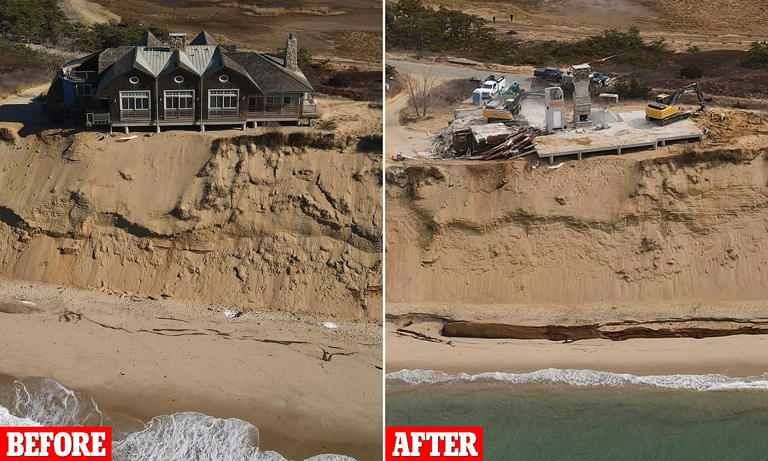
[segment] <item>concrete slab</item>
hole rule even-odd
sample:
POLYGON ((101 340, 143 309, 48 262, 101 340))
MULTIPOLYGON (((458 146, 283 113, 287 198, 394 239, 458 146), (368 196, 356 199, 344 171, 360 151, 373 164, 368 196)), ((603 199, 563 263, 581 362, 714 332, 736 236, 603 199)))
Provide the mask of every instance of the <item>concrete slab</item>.
POLYGON ((614 152, 620 155, 623 150, 642 147, 651 148, 657 148, 669 142, 687 140, 701 140, 703 134, 700 128, 690 119, 681 120, 665 126, 660 126, 646 120, 644 110, 618 113, 623 121, 611 123, 610 129, 596 130, 590 128, 565 130, 546 136, 539 136, 536 140, 537 155, 541 158, 549 158, 551 162, 555 156, 576 155, 580 158, 582 154, 595 153, 607 153, 614 152))

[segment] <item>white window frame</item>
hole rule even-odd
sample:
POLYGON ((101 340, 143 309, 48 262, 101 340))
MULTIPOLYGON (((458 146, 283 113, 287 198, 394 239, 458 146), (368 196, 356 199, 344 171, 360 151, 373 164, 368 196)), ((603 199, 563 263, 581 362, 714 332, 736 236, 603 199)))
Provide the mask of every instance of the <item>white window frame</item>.
POLYGON ((209 113, 213 109, 223 110, 224 109, 232 109, 239 110, 239 89, 218 89, 214 90, 208 90, 208 107, 209 113), (212 103, 212 97, 216 96, 228 97, 235 96, 235 107, 225 107, 223 104, 224 98, 222 98, 222 106, 214 106, 212 103))
POLYGON ((195 109, 195 90, 164 90, 164 109, 181 109, 180 107, 176 108, 168 107, 169 96, 183 97, 186 99, 190 99, 192 103, 192 107, 185 107, 182 109, 195 109))
POLYGON ((120 107, 120 111, 133 110, 131 111, 140 110, 151 110, 151 105, 150 103, 151 95, 149 90, 139 90, 135 91, 119 91, 120 107), (146 109, 136 109, 135 99, 147 99, 147 105, 146 109), (126 109, 123 108, 123 99, 134 99, 134 108, 130 108, 126 109))
POLYGON ((139 84, 140 83, 140 79, 136 76, 130 76, 128 80, 130 84, 135 85, 139 84))
POLYGON ((173 81, 178 84, 180 84, 184 82, 185 80, 184 76, 180 75, 177 75, 173 77, 173 81))

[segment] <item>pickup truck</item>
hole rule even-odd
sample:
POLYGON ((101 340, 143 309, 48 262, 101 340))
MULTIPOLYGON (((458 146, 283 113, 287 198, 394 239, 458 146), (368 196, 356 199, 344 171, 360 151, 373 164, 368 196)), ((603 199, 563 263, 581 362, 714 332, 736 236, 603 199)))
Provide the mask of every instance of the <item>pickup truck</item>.
POLYGON ((506 84, 506 80, 504 76, 495 77, 494 75, 490 75, 483 83, 479 89, 481 95, 483 99, 489 99, 496 95, 500 90, 504 88, 506 84))

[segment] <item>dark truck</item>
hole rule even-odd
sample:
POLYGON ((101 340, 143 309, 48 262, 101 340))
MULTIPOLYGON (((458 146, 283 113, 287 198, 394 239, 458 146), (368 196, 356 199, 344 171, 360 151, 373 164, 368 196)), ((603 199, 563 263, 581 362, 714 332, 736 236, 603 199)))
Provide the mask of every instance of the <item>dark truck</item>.
POLYGON ((547 67, 545 68, 538 68, 534 70, 534 76, 550 82, 561 83, 564 72, 560 69, 552 67, 547 67))

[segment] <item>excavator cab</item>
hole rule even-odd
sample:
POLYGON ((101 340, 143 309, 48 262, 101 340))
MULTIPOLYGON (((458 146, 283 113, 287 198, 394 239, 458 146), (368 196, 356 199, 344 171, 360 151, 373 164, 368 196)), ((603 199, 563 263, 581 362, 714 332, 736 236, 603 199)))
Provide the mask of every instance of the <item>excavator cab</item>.
POLYGON ((665 94, 660 94, 655 97, 653 101, 648 104, 646 108, 646 120, 663 125, 695 115, 703 111, 705 107, 703 95, 699 83, 693 83, 679 89, 671 95, 665 94), (693 90, 697 95, 700 108, 695 111, 686 111, 676 105, 677 102, 682 95, 693 90))

